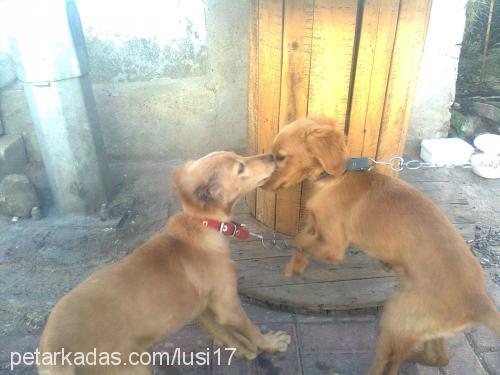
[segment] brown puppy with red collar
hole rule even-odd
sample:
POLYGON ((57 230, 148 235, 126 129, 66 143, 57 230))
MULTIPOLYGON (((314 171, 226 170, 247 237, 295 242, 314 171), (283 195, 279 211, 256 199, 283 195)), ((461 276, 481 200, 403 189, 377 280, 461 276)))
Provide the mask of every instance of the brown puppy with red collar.
POLYGON ((75 366, 61 363, 61 356, 55 366, 38 366, 41 374, 150 374, 152 369, 143 365, 125 365, 131 353, 146 353, 157 343, 195 319, 218 341, 238 349, 240 355, 252 359, 262 350, 270 352, 285 351, 291 339, 285 332, 271 332, 264 334, 249 320, 240 304, 237 288, 237 277, 234 264, 230 258, 228 237, 208 224, 222 222, 222 231, 245 230, 230 223, 232 206, 242 196, 264 183, 274 169, 274 162, 271 155, 244 157, 228 152, 217 152, 187 163, 174 172, 173 182, 182 200, 184 211, 170 218, 164 232, 144 244, 122 260, 95 273, 65 296, 57 303, 49 317, 40 342, 40 353, 73 352, 91 353, 95 349, 97 353, 119 353, 123 365, 109 366, 75 366))
POLYGON ((311 220, 296 238, 295 243, 300 250, 296 251, 286 269, 286 275, 300 274, 305 270, 310 256, 330 262, 342 262, 347 246, 352 245, 391 266, 400 275, 399 290, 386 302, 381 320, 376 357, 371 374, 397 374, 401 362, 406 359, 429 365, 442 366, 447 364, 448 358, 443 337, 458 332, 472 323, 482 323, 500 335, 500 315, 486 294, 481 267, 469 248, 455 228, 435 204, 418 190, 401 180, 373 172, 345 172, 347 153, 344 134, 327 125, 322 125, 310 119, 302 119, 286 126, 275 139, 271 149, 277 164, 274 174, 264 186, 268 191, 288 187, 306 179, 315 181, 313 193, 307 204, 311 220), (331 177, 319 179, 322 172, 327 172, 331 177), (419 343, 423 343, 423 350, 416 350, 419 343))

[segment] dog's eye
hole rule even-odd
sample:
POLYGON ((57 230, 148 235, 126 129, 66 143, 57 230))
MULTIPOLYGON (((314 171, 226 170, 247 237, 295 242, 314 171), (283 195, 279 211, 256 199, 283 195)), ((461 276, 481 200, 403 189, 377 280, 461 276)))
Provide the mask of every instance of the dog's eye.
POLYGON ((243 174, 243 173, 245 170, 245 166, 242 162, 241 164, 240 162, 238 172, 239 175, 243 174))
POLYGON ((281 154, 277 154, 275 157, 276 160, 279 161, 283 161, 285 158, 285 156, 281 154))

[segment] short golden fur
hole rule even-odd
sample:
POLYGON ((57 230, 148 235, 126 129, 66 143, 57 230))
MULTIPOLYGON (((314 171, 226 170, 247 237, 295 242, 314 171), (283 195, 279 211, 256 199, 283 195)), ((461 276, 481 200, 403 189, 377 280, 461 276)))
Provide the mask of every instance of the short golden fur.
MULTIPOLYGON (((119 352, 125 362, 132 351, 140 353, 150 350, 153 345, 195 319, 218 341, 238 349, 240 355, 252 359, 262 350, 272 352, 286 350, 290 338, 285 332, 271 332, 264 334, 248 319, 241 305, 237 291, 237 277, 234 264, 230 258, 228 237, 211 228, 205 227, 189 218, 194 216, 223 221, 230 221, 232 205, 242 196, 264 183, 274 169, 274 163, 271 155, 243 157, 227 152, 216 152, 198 160, 186 163, 174 172, 173 182, 182 200, 184 211, 170 218, 164 231, 138 248, 129 256, 95 273, 60 300, 50 315, 40 341, 40 352, 57 352, 61 350, 87 353, 96 348, 97 352, 119 352)), ((148 366, 73 367, 59 365, 49 367, 39 366, 41 374, 145 374, 152 372, 148 366)))
POLYGON ((448 358, 443 337, 455 333, 476 322, 482 323, 500 335, 500 317, 495 307, 486 294, 481 267, 469 248, 455 228, 433 202, 415 188, 401 180, 373 172, 344 172, 347 153, 344 135, 330 126, 322 125, 310 119, 301 119, 287 126, 275 138, 272 149, 277 165, 274 173, 263 188, 271 190, 287 187, 306 179, 315 181, 313 194, 306 205, 311 214, 308 223, 294 241, 298 248, 286 268, 286 275, 300 274, 306 269, 309 256, 331 262, 343 261, 347 247, 351 244, 393 268, 399 275, 399 288, 386 303, 381 321, 376 358, 371 370, 372 374, 396 374, 403 359, 412 360, 427 365, 443 366, 447 364, 448 358), (321 172, 326 172, 332 176, 320 179, 321 172), (423 349, 416 349, 423 342, 423 349))

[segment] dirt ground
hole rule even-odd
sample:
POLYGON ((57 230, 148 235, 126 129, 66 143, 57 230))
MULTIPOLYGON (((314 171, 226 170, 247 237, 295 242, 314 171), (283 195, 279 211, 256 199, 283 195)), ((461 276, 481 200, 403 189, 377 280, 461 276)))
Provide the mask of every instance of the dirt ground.
MULTIPOLYGON (((170 187, 168 175, 181 161, 175 160, 167 162, 120 163, 111 165, 119 192, 110 206, 112 218, 105 222, 95 218, 72 217, 63 218, 46 209, 44 218, 40 221, 24 220, 13 222, 8 217, 0 220, 0 371, 9 373, 9 352, 33 350, 51 308, 63 295, 97 269, 123 257, 162 228, 167 218, 180 208, 170 187)), ((500 181, 483 179, 472 174, 471 170, 457 169, 438 169, 425 171, 431 179, 444 174, 455 182, 457 191, 462 191, 470 202, 476 223, 476 240, 471 244, 485 270, 485 276, 493 287, 494 300, 500 302, 500 209, 500 181)), ((47 183, 38 169, 32 167, 28 172, 43 195, 47 192, 47 183)), ((16 373, 34 373, 32 368, 19 368, 16 373)), ((405 171, 402 178, 414 171, 405 171)))

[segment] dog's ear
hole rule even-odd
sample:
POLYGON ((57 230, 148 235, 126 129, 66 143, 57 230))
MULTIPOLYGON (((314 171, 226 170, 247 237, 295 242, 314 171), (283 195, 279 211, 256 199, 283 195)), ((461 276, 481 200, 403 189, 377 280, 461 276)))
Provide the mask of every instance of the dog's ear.
POLYGON ((218 181, 218 176, 214 173, 207 182, 204 182, 200 184, 195 188, 194 193, 195 197, 197 198, 199 202, 205 205, 211 204, 221 200, 223 194, 223 190, 221 186, 218 181))
POLYGON ((339 176, 345 173, 347 156, 347 151, 344 134, 336 130, 333 126, 316 124, 312 126, 306 131, 305 136, 306 145, 309 151, 319 162, 325 171, 330 174, 335 176, 339 176))
POLYGON ((182 201, 199 206, 206 206, 214 203, 222 199, 224 192, 218 181, 217 174, 211 175, 207 181, 204 173, 197 173, 196 168, 193 168, 193 162, 188 162, 174 170, 172 177, 172 183, 180 196, 182 201))

